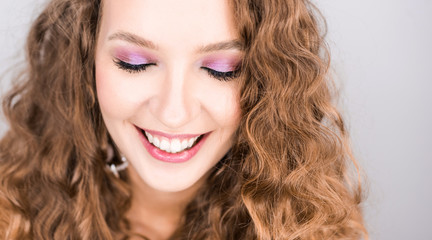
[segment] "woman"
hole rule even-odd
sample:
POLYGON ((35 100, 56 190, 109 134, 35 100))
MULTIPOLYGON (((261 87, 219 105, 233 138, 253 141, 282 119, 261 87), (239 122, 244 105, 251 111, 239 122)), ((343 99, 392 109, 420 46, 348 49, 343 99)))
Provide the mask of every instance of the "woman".
POLYGON ((27 45, 28 70, 21 80, 4 99, 3 108, 11 127, 0 143, 0 237, 6 239, 291 239, 358 239, 366 236, 359 205, 361 201, 361 186, 350 180, 347 168, 352 161, 343 121, 333 105, 327 75, 328 61, 316 11, 308 1, 290 0, 176 1, 52 0, 32 26, 27 45))

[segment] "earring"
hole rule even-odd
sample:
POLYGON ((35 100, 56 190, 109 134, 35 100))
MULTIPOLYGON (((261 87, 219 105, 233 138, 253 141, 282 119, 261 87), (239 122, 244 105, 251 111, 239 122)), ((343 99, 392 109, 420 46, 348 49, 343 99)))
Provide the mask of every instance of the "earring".
POLYGON ((119 178, 119 173, 117 172, 125 170, 128 166, 128 162, 126 158, 127 157, 121 156, 121 160, 122 162, 121 164, 117 166, 113 163, 112 162, 109 166, 110 171, 118 178, 119 178))

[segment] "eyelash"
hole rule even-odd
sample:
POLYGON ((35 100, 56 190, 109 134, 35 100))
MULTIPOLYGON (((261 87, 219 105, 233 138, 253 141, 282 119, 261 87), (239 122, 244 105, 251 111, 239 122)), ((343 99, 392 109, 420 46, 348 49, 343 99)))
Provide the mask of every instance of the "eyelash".
POLYGON ((223 72, 217 71, 213 69, 206 67, 202 67, 200 68, 206 70, 208 74, 212 77, 218 79, 216 80, 224 81, 228 81, 232 79, 237 77, 238 73, 238 70, 231 71, 227 72, 223 72))
MULTIPOLYGON (((148 66, 156 65, 155 63, 143 64, 136 64, 138 65, 128 63, 117 59, 118 60, 114 60, 114 62, 117 66, 119 68, 128 72, 132 74, 134 73, 138 73, 146 70, 148 66)), ((206 67, 202 67, 200 68, 206 70, 209 75, 214 78, 221 81, 228 81, 232 79, 237 77, 238 73, 238 70, 231 71, 227 72, 222 72, 206 67)))
POLYGON ((128 72, 132 74, 133 73, 138 73, 146 70, 148 66, 156 65, 155 63, 141 64, 136 64, 138 65, 128 63, 120 60, 114 60, 114 62, 119 68, 128 72))

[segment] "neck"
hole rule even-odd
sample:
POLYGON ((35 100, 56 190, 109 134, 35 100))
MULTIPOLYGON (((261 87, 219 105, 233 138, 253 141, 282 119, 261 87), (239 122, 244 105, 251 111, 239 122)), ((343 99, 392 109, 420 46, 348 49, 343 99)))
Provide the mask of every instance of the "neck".
POLYGON ((167 239, 177 228, 185 208, 195 195, 205 179, 204 177, 191 187, 182 191, 176 192, 164 192, 153 188, 146 184, 131 166, 128 170, 131 182, 132 192, 132 205, 127 214, 127 217, 131 223, 132 230, 151 239, 167 239))

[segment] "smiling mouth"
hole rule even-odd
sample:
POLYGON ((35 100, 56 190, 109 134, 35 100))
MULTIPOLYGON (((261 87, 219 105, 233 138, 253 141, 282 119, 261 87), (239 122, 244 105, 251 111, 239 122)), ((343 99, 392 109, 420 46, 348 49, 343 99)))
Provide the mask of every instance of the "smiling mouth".
POLYGON ((180 137, 168 138, 163 136, 159 136, 155 134, 151 134, 151 133, 142 129, 139 129, 148 142, 155 147, 165 152, 174 154, 189 150, 199 143, 201 139, 206 135, 202 134, 198 136, 186 138, 187 137, 180 137))

